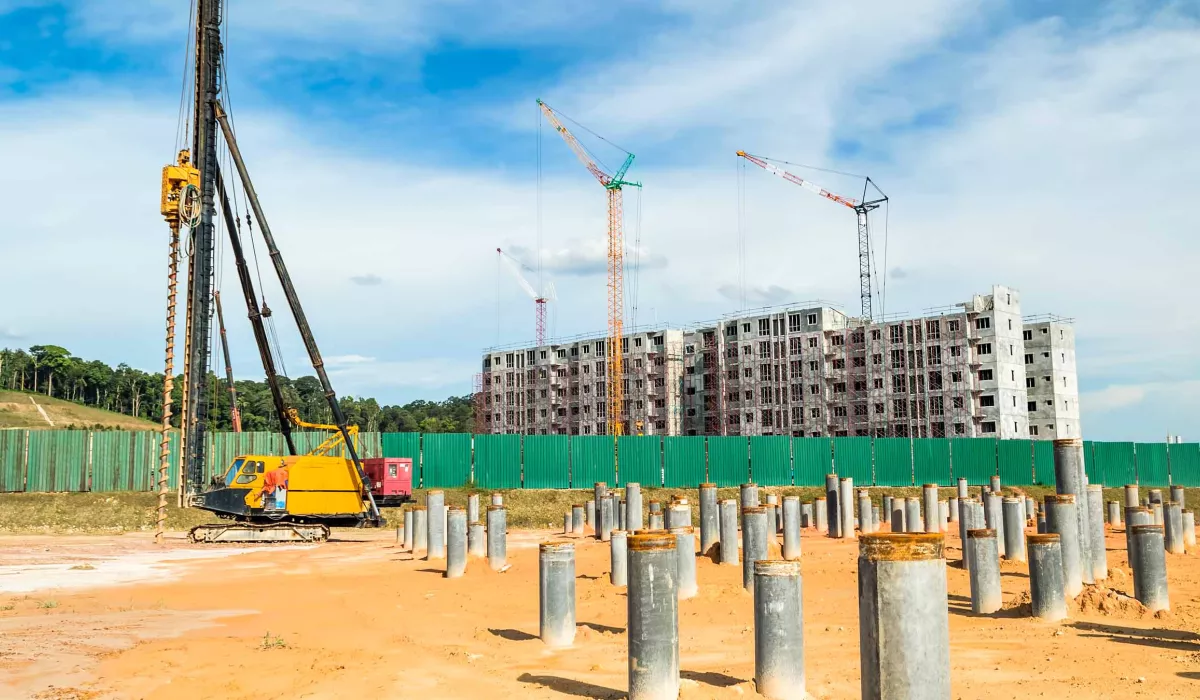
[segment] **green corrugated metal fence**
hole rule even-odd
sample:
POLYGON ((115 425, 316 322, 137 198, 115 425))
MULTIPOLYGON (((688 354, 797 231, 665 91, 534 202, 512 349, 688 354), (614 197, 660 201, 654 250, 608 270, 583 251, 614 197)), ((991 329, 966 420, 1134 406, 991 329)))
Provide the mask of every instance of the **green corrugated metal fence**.
POLYGON ((1034 480, 1037 485, 1056 485, 1056 479, 1053 458, 1053 445, 1051 441, 1045 440, 1033 441, 1034 471, 1034 480))
POLYGON ((1186 444, 1172 444, 1168 446, 1171 478, 1173 484, 1190 487, 1200 487, 1200 444, 1190 443, 1186 444))
POLYGON ((1033 483, 1033 448, 1032 441, 1026 440, 1001 440, 998 444, 998 465, 1000 478, 1003 485, 1028 485, 1033 483))
POLYGON ((471 433, 434 433, 423 435, 422 485, 426 488, 451 488, 466 485, 471 475, 472 456, 471 451, 471 433))
POLYGON ((876 438, 873 442, 874 453, 875 481, 876 485, 897 487, 913 485, 913 470, 914 466, 912 446, 909 438, 876 438))
POLYGON ((947 486, 953 483, 950 456, 950 446, 947 440, 935 438, 913 438, 914 482, 916 486, 931 483, 947 486))
POLYGON ((868 437, 839 437, 832 438, 834 463, 836 472, 840 478, 851 477, 855 485, 868 485, 873 483, 872 450, 872 439, 868 437))
MULTIPOLYGON (((1085 443, 1085 456, 1093 466, 1087 470, 1090 483, 1116 487, 1137 482, 1138 470, 1138 463, 1132 442, 1123 442, 1109 443, 1101 442, 1099 443, 1085 443), (1091 447, 1090 452, 1086 447, 1091 447)), ((1165 449, 1163 456, 1163 477, 1166 473, 1165 449)))
POLYGON ((720 487, 736 486, 749 482, 749 467, 748 438, 741 436, 716 436, 707 438, 708 458, 708 480, 720 487))
POLYGON ((791 438, 784 436, 756 436, 749 439, 750 476, 756 484, 767 486, 792 486, 791 438))
POLYGON ((570 487, 570 463, 569 438, 565 435, 531 435, 525 437, 523 442, 524 458, 524 487, 536 489, 564 489, 570 487))
POLYGON ((619 484, 633 482, 643 486, 654 487, 662 484, 662 445, 660 436, 619 436, 618 441, 618 453, 617 476, 619 484))
POLYGON ((970 485, 982 485, 990 482, 991 477, 997 473, 996 445, 997 440, 990 438, 952 438, 950 446, 953 472, 952 476, 955 481, 959 478, 966 477, 970 485))
POLYGON ((671 488, 694 488, 706 481, 706 438, 702 436, 671 436, 663 438, 664 469, 664 486, 671 488))
POLYGON ((571 488, 592 488, 596 482, 603 482, 610 486, 615 485, 616 478, 614 460, 614 440, 612 436, 572 436, 570 440, 571 460, 571 488))
POLYGON ((513 489, 522 487, 521 471, 522 467, 522 440, 519 434, 474 435, 474 477, 476 485, 482 488, 499 489, 513 489))
POLYGON ((830 438, 804 437, 793 438, 793 459, 794 481, 796 486, 823 486, 825 476, 832 472, 832 443, 830 438))
POLYGON ((24 430, 0 430, 0 492, 21 492, 25 490, 25 448, 28 431, 24 430))
POLYGON ((90 431, 74 430, 46 431, 30 431, 28 439, 27 479, 26 492, 87 491, 88 449, 90 431))
POLYGON ((1136 471, 1139 484, 1151 486, 1167 486, 1169 481, 1167 460, 1168 454, 1166 443, 1137 443, 1133 446, 1136 452, 1136 471))

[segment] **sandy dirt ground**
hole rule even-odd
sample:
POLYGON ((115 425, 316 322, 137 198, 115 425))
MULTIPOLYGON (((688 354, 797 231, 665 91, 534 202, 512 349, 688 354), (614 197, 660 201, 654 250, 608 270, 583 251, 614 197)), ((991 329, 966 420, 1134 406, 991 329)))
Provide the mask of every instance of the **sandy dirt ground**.
MULTIPOLYGON (((201 547, 187 544, 178 533, 161 549, 144 537, 0 537, 0 697, 49 699, 198 698, 620 698, 626 681, 626 595, 608 583, 608 547, 589 538, 577 540, 577 638, 573 649, 550 652, 538 638, 537 543, 556 533, 510 532, 508 572, 492 573, 482 561, 471 561, 465 579, 444 580, 441 563, 414 559, 396 545, 391 532, 339 531, 330 543, 311 547, 201 547), (30 585, 31 575, 51 587, 30 585)), ((948 534, 950 631, 954 698, 1200 698, 1200 555, 1168 556, 1172 612, 1151 616, 1122 594, 1132 592, 1121 529, 1108 538, 1109 587, 1092 590, 1070 620, 1055 625, 1033 621, 1019 607, 1029 587, 1024 564, 1003 564, 1004 612, 986 617, 970 614, 968 576, 955 563, 959 557, 957 533, 948 534)), ((699 596, 680 604, 680 640, 684 698, 754 698, 752 598, 740 588, 740 567, 720 566, 702 557, 698 562, 699 596)), ((804 534, 804 607, 808 690, 814 698, 858 698, 857 544, 804 534)))

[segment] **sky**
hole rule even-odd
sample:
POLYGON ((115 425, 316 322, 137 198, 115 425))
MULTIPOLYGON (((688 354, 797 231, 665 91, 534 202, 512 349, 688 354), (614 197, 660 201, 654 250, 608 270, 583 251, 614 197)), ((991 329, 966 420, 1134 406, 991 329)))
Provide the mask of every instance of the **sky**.
MULTIPOLYGON (((1196 313, 1200 248, 1192 193, 1200 183, 1195 123, 1200 101, 1200 2, 939 0, 832 2, 683 1, 582 3, 434 0, 229 0, 225 25, 227 64, 223 95, 255 185, 339 391, 395 403, 469 393, 484 347, 531 342, 534 304, 496 258, 500 246, 530 266, 533 285, 554 284, 550 331, 557 337, 604 332, 606 195, 537 111, 538 97, 575 122, 566 122, 609 169, 636 153, 625 195, 628 323, 686 325, 750 307, 821 299, 854 312, 858 305, 854 213, 737 159, 738 150, 831 170, 795 169, 832 191, 858 196, 865 173, 890 199, 871 221, 887 314, 911 314, 962 302, 998 283, 1020 289, 1025 315, 1051 313, 1075 319, 1084 436, 1100 440, 1159 440, 1168 433, 1200 438, 1200 314, 1196 313)), ((168 232, 157 211, 160 171, 178 149, 189 22, 187 4, 176 0, 0 0, 0 311, 0 346, 63 345, 78 356, 162 371, 168 232)), ((218 260, 236 376, 262 376, 253 340, 232 299, 240 298, 230 255, 218 260)), ((262 271, 289 375, 306 374, 306 357, 276 283, 262 271)))

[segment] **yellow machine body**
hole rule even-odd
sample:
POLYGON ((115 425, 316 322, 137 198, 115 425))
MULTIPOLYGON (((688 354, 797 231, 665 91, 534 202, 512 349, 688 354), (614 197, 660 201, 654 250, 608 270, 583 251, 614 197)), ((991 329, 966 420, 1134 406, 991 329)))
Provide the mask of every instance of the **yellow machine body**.
POLYGON ((255 521, 286 519, 304 522, 317 522, 329 520, 360 519, 367 512, 363 484, 351 460, 333 456, 301 455, 294 456, 244 455, 236 458, 221 478, 223 483, 201 494, 199 507, 227 517, 255 521), (284 498, 276 499, 278 488, 268 488, 268 475, 279 469, 287 469, 287 480, 283 486, 284 498))

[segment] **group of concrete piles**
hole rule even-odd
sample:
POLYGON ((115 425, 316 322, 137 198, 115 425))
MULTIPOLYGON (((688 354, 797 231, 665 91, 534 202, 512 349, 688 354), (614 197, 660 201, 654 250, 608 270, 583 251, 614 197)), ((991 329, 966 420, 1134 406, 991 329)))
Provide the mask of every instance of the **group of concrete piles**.
POLYGON ((459 578, 465 575, 468 557, 487 557, 490 569, 499 571, 506 567, 507 520, 502 494, 492 494, 485 512, 486 524, 480 521, 479 494, 469 494, 466 508, 445 505, 445 496, 442 490, 429 490, 425 496, 425 504, 406 509, 403 518, 403 547, 415 557, 422 554, 425 560, 446 560, 444 576, 448 578, 459 578))

